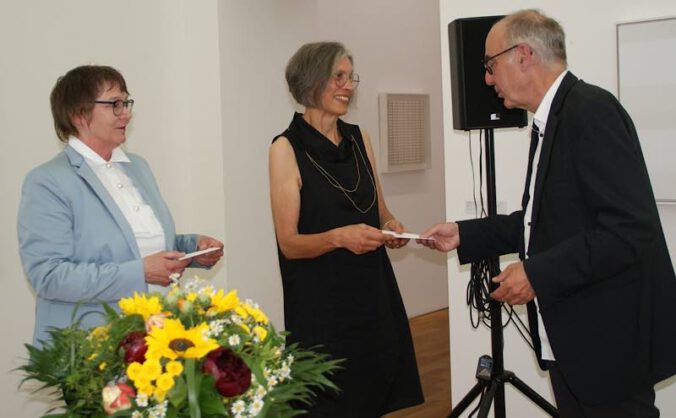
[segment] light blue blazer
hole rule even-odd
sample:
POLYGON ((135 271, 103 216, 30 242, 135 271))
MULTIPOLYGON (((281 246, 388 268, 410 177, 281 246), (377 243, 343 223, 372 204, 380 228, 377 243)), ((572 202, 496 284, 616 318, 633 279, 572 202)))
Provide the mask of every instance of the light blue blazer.
MULTIPOLYGON (((76 318, 86 328, 102 324, 104 317, 100 302, 104 301, 116 307, 118 299, 147 290, 142 259, 131 227, 115 202, 81 155, 69 145, 52 159, 29 172, 24 181, 18 215, 18 229, 19 249, 24 270, 36 295, 35 325, 33 343, 40 345, 39 341, 49 339, 47 332, 51 327, 66 327, 76 318), (73 309, 79 304, 76 314, 73 309)), ((128 152, 130 163, 121 163, 125 171, 156 215, 163 227, 168 250, 190 252, 196 249, 197 235, 176 235, 174 223, 146 160, 128 152)))

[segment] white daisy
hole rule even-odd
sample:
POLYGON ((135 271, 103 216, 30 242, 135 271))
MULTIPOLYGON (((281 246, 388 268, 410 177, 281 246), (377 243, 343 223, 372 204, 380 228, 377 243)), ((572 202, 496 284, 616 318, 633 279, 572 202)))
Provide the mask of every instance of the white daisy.
POLYGON ((228 344, 233 347, 239 345, 241 341, 239 335, 235 334, 233 335, 231 335, 228 339, 228 344))
POLYGON ((136 402, 138 406, 143 407, 147 407, 148 405, 148 397, 146 394, 140 393, 139 393, 136 398, 136 402))
POLYGON ((245 412, 246 410, 246 405, 243 400, 238 400, 232 404, 231 411, 234 415, 239 415, 245 412))
POLYGON ((252 402, 249 407, 248 412, 253 416, 255 416, 259 414, 262 409, 264 405, 264 402, 259 398, 254 398, 252 402))

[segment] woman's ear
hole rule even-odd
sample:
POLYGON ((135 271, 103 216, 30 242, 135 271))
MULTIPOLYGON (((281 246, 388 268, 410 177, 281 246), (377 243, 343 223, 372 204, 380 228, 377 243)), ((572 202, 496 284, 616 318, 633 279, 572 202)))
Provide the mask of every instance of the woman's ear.
POLYGON ((72 124, 79 130, 86 126, 86 119, 84 115, 82 114, 75 114, 70 117, 71 121, 72 124))

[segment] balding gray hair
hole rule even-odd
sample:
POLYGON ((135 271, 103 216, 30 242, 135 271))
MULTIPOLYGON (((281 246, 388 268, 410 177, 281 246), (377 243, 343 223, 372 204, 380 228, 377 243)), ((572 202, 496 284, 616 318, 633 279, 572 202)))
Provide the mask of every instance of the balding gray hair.
POLYGON ((509 45, 515 45, 521 43, 526 43, 536 52, 545 64, 562 64, 566 67, 567 63, 565 40, 565 34, 560 24, 540 11, 535 9, 529 9, 516 12, 507 16, 498 22, 504 26, 505 43, 509 45))

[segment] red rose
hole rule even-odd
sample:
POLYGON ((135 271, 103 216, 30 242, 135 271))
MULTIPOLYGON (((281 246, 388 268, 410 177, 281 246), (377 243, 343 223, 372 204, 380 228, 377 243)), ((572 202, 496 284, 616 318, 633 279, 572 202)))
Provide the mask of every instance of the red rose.
POLYGON ((141 331, 135 331, 130 333, 120 342, 119 346, 125 350, 124 357, 124 361, 127 363, 137 362, 142 363, 145 361, 145 355, 148 348, 145 341, 146 333, 141 331))
POLYGON ((215 380, 215 387, 222 396, 227 397, 231 397, 239 395, 245 392, 251 386, 251 371, 241 358, 229 349, 221 347, 210 352, 206 357, 203 364, 202 371, 213 376, 215 380))

